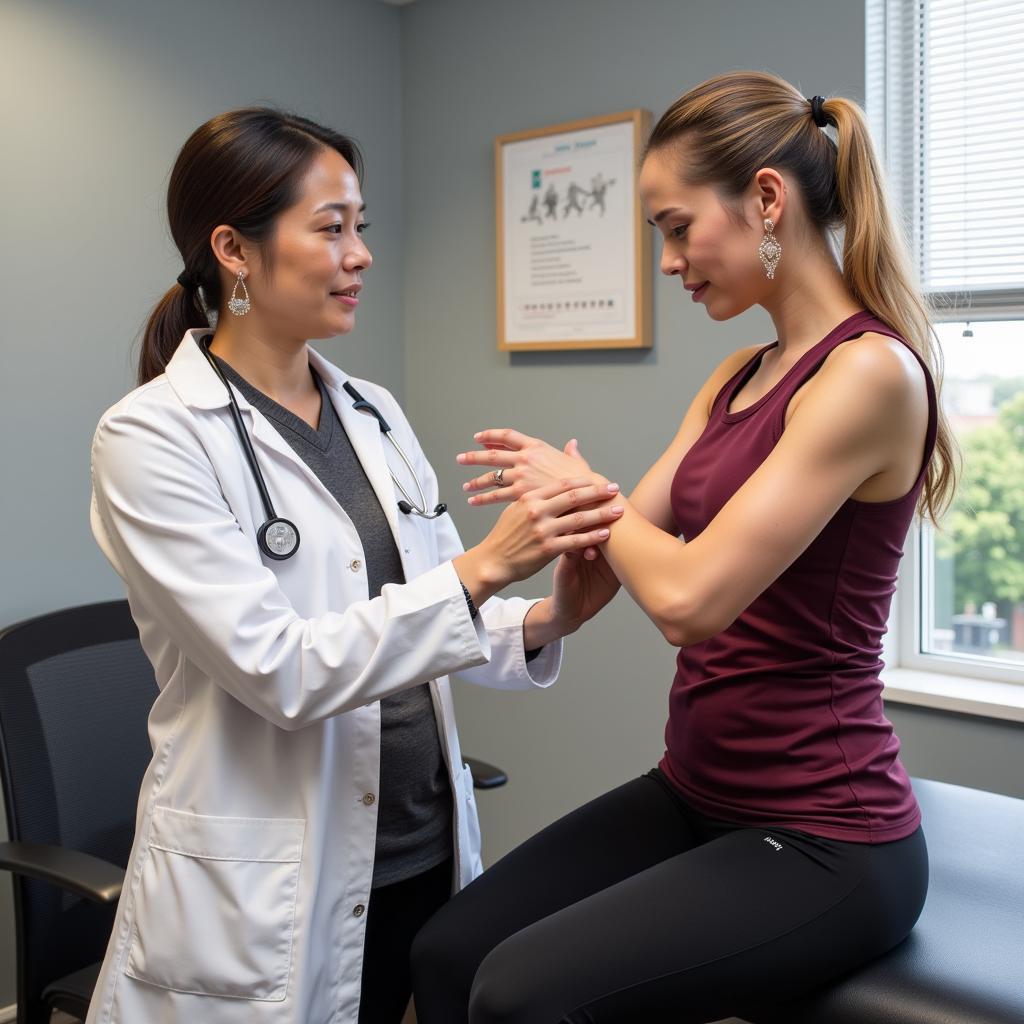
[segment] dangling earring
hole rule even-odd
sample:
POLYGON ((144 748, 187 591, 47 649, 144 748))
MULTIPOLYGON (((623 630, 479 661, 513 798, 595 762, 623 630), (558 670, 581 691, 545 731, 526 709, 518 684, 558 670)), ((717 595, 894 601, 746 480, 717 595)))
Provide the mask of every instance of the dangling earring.
POLYGON ((231 313, 237 316, 245 316, 251 309, 251 301, 244 280, 244 272, 240 271, 228 303, 228 307, 231 313), (244 293, 244 298, 238 298, 236 293, 240 283, 244 293))
POLYGON ((765 234, 758 249, 758 254, 763 265, 768 279, 773 280, 775 275, 775 271, 782 255, 782 247, 774 233, 774 223, 769 217, 763 221, 765 234))

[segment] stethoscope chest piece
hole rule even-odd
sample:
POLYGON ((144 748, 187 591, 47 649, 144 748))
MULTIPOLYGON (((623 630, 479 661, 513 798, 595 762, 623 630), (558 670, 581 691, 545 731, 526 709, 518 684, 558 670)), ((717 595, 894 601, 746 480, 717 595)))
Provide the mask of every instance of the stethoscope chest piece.
POLYGON ((262 553, 273 560, 285 560, 292 556, 299 547, 300 539, 299 532, 293 523, 283 518, 277 517, 266 521, 259 529, 257 535, 257 541, 262 553))

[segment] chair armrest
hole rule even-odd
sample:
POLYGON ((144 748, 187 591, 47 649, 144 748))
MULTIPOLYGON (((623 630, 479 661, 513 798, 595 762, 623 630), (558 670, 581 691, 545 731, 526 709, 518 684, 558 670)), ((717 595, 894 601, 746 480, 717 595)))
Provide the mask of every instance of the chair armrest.
POLYGON ((103 904, 113 904, 119 899, 125 871, 118 866, 86 853, 52 845, 16 841, 0 842, 0 868, 17 874, 52 883, 103 904))
POLYGON ((499 787, 507 783, 508 777, 503 771, 495 766, 474 758, 463 756, 464 763, 470 768, 475 789, 490 789, 499 787))

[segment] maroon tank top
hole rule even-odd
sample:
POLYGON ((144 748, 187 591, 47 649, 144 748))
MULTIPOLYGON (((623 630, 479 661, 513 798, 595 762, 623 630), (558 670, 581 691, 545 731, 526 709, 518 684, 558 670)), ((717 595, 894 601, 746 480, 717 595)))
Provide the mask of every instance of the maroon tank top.
MULTIPOLYGON (((920 474, 903 498, 878 503, 848 499, 804 552, 724 632, 679 650, 661 769, 695 809, 711 817, 750 825, 791 827, 838 840, 885 843, 913 833, 921 819, 891 724, 883 715, 880 654, 899 562, 935 442, 937 415, 935 392, 928 369, 919 358, 927 380, 929 421, 920 474)), ((767 345, 727 382, 715 399, 706 428, 682 460, 673 481, 671 497, 675 520, 685 540, 696 538, 773 449, 782 435, 788 402, 838 344, 870 331, 902 340, 874 316, 863 311, 844 321, 804 354, 775 387, 749 407, 729 414, 731 400, 758 367, 767 345)))

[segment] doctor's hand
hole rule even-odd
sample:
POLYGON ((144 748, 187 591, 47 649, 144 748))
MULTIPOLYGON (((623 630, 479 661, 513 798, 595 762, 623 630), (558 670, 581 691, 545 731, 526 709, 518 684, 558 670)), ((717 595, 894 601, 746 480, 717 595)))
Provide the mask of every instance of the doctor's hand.
POLYGON ((551 598, 552 604, 552 614, 556 621, 570 627, 572 632, 596 614, 611 601, 622 585, 599 549, 589 548, 584 551, 570 551, 561 556, 555 568, 551 598))
POLYGON ((524 646, 527 651, 538 648, 576 631, 581 625, 599 612, 618 592, 620 583, 603 555, 597 549, 589 548, 584 551, 569 551, 560 557, 555 569, 551 596, 531 606, 523 622, 524 646))
POLYGON ((596 484, 585 478, 562 478, 543 487, 527 492, 504 509, 488 535, 477 545, 455 559, 453 565, 478 605, 510 583, 528 578, 553 559, 567 552, 580 552, 604 543, 609 535, 609 526, 620 518, 623 508, 615 503, 619 485, 606 483, 596 484))
POLYGON ((513 429, 501 428, 482 431, 474 435, 475 440, 484 445, 484 449, 458 454, 457 461, 462 465, 492 467, 490 471, 474 478, 462 485, 465 491, 476 492, 467 501, 475 506, 514 501, 526 493, 568 477, 595 477, 594 483, 604 481, 592 474, 589 465, 580 453, 576 439, 571 440, 561 451, 541 439, 531 437, 513 429))

